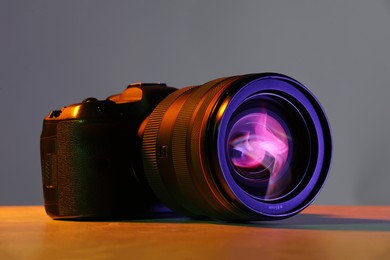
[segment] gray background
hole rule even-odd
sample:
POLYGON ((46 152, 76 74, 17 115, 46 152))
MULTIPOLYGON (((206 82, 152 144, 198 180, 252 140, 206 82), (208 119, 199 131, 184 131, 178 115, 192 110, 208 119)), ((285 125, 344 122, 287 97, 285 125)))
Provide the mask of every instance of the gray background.
POLYGON ((390 174, 389 170, 390 152, 390 117, 389 113, 390 89, 390 1, 222 1, 8 1, 0 0, 0 130, 0 204, 42 204, 39 140, 43 117, 51 110, 79 101, 89 96, 100 98, 119 92, 129 83, 139 81, 162 81, 178 87, 204 83, 217 77, 255 72, 275 71, 289 75, 307 85, 323 104, 333 129, 334 145, 333 165, 327 184, 315 203, 322 204, 390 204, 390 174))

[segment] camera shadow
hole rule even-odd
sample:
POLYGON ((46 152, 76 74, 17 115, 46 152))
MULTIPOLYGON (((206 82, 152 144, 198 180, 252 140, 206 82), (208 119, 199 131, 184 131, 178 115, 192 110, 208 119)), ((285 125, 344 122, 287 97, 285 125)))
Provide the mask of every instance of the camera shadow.
POLYGON ((363 218, 350 218, 341 216, 337 217, 331 215, 319 214, 312 214, 302 213, 286 219, 270 221, 233 222, 227 222, 215 220, 206 217, 202 218, 189 218, 178 215, 173 212, 164 212, 162 213, 149 214, 148 216, 122 219, 63 219, 59 221, 80 222, 99 222, 122 223, 149 223, 180 224, 209 224, 216 225, 239 226, 255 228, 283 229, 300 230, 313 230, 366 231, 373 231, 390 232, 390 221, 388 220, 363 218))
POLYGON ((122 220, 95 220, 91 219, 82 221, 93 222, 140 223, 154 223, 177 224, 211 224, 216 225, 239 226, 256 228, 279 229, 302 230, 323 230, 356 231, 371 231, 390 232, 390 221, 386 220, 363 218, 357 218, 337 217, 329 215, 317 214, 308 214, 302 213, 287 219, 272 221, 233 222, 227 222, 219 221, 207 218, 199 218, 195 219, 186 217, 179 216, 170 212, 162 214, 150 215, 144 218, 138 218, 122 220))
POLYGON ((328 215, 316 214, 306 214, 302 213, 288 219, 277 221, 255 222, 251 223, 255 225, 264 228, 289 229, 314 230, 328 230, 351 231, 377 231, 390 232, 390 221, 386 220, 371 219, 365 218, 358 218, 336 217, 328 215))

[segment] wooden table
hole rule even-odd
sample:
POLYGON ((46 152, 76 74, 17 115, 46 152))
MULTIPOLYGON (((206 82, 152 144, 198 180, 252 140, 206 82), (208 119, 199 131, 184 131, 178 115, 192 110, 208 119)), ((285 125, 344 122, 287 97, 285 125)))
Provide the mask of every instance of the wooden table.
POLYGON ((23 206, 0 207, 0 259, 105 259, 109 258, 126 259, 281 259, 345 259, 349 260, 362 259, 390 259, 390 206, 366 206, 362 207, 342 206, 316 206, 312 205, 300 214, 290 219, 274 222, 260 222, 248 224, 232 224, 207 221, 197 221, 181 218, 109 222, 91 222, 55 221, 46 216, 42 206, 23 206))

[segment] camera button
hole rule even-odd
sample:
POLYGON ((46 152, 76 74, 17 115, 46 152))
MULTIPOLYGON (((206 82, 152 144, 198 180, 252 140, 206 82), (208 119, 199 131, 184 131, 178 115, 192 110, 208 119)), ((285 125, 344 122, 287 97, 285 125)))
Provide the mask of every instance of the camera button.
POLYGON ((90 97, 85 99, 81 102, 84 103, 96 102, 99 100, 93 97, 90 97))
POLYGON ((167 86, 166 83, 156 82, 158 83, 149 83, 141 82, 138 82, 130 84, 127 88, 133 87, 148 86, 157 86, 155 85, 162 86, 167 86))

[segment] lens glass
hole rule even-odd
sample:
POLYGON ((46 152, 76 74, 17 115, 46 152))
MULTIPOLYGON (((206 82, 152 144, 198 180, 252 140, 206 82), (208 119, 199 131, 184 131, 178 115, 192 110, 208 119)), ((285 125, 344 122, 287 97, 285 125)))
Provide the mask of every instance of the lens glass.
POLYGON ((234 113, 228 125, 228 131, 226 137, 226 154, 233 177, 242 189, 250 195, 263 200, 271 200, 280 198, 288 194, 295 189, 302 179, 305 173, 305 168, 309 159, 310 141, 308 137, 307 128, 303 118, 293 104, 283 98, 273 94, 265 94, 252 97, 242 103, 234 113), (299 154, 302 156, 298 161, 293 159, 299 154))
POLYGON ((287 161, 289 148, 288 137, 283 127, 273 116, 268 114, 266 110, 247 114, 241 118, 233 125, 228 140, 229 154, 232 163, 240 174, 250 179, 264 180, 270 177, 270 175, 277 175, 283 168, 287 161))

